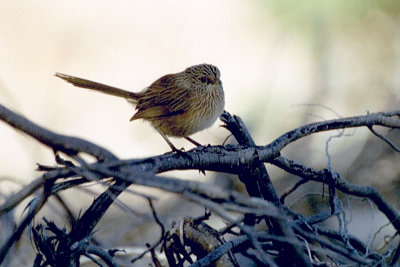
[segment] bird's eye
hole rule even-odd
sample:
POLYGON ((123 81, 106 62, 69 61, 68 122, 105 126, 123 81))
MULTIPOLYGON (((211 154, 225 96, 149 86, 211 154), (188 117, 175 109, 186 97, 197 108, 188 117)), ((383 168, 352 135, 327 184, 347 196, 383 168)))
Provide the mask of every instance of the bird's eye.
POLYGON ((202 83, 205 83, 209 80, 205 77, 201 77, 200 80, 202 83))

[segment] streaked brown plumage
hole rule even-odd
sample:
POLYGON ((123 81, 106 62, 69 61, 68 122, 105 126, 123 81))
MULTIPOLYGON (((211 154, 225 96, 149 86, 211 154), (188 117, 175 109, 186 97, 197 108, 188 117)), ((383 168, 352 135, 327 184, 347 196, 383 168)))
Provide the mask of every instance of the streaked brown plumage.
POLYGON ((166 136, 183 137, 196 145, 200 145, 188 136, 213 125, 216 120, 222 113, 224 109, 224 93, 218 68, 209 64, 202 64, 189 67, 183 71, 178 73, 165 75, 154 82, 148 87, 137 93, 131 92, 110 86, 88 80, 59 73, 56 73, 56 76, 78 87, 99 91, 103 93, 126 98, 131 102, 136 105, 136 113, 132 116, 131 120, 142 119, 149 121, 155 129, 157 129, 172 149, 176 151, 176 149, 166 136))

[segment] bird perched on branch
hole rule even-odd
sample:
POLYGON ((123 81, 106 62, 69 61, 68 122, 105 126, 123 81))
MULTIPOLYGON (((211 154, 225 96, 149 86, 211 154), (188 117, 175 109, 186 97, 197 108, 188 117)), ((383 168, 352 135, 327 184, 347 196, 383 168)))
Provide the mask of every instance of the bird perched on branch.
POLYGON ((222 113, 224 109, 224 93, 220 76, 220 72, 218 68, 209 64, 201 64, 186 68, 184 71, 163 76, 141 91, 136 93, 88 80, 59 73, 54 74, 58 77, 78 87, 94 90, 111 95, 125 98, 130 102, 136 105, 136 113, 132 116, 130 120, 142 119, 150 122, 153 127, 157 130, 169 145, 173 151, 178 151, 167 136, 178 137, 183 137, 197 146, 201 145, 188 136, 212 126, 217 119, 222 113))

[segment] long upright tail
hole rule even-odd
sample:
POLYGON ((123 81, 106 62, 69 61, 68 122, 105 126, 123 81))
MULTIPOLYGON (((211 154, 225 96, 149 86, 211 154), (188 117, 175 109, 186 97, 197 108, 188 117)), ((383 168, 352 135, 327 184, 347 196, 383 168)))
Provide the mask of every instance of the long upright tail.
POLYGON ((124 97, 124 98, 136 100, 139 98, 138 94, 114 87, 103 84, 88 80, 77 77, 67 75, 60 73, 56 73, 55 76, 60 78, 74 85, 74 86, 88 89, 98 91, 103 93, 120 97, 124 97))

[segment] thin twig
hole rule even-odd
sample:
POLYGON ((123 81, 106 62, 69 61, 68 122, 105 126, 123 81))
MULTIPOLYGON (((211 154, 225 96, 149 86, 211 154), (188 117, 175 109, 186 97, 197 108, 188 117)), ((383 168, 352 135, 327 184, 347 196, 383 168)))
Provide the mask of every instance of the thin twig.
POLYGON ((373 134, 381 139, 385 142, 397 152, 400 152, 400 148, 398 148, 395 144, 385 137, 374 130, 372 125, 370 126, 368 126, 368 128, 373 134))

